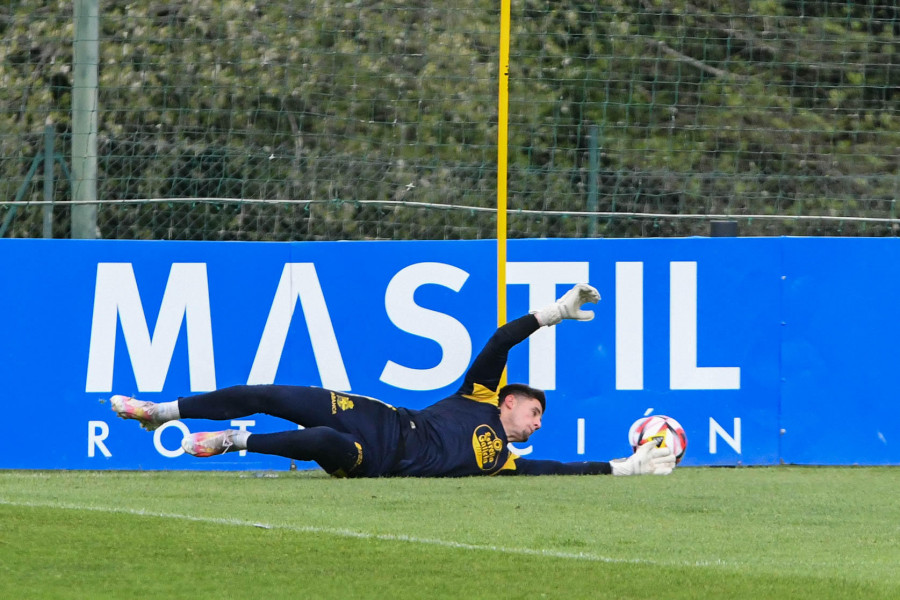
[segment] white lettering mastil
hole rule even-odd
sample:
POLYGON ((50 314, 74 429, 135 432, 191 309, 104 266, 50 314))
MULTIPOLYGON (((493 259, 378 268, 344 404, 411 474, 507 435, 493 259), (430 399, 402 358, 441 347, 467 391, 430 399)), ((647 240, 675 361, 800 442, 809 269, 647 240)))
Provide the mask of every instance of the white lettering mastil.
POLYGON ((616 262, 615 345, 616 390, 642 390, 644 386, 644 319, 643 262, 616 262))
MULTIPOLYGON (((191 392, 216 390, 216 382, 209 291, 206 263, 176 263, 172 265, 152 338, 150 334, 132 263, 98 263, 86 384, 86 392, 112 392, 117 326, 120 322, 139 392, 158 392, 163 389, 182 323, 186 324, 191 392)), ((289 263, 284 267, 248 379, 249 384, 272 383, 275 378, 292 318, 299 298, 301 304, 323 386, 349 392, 350 385, 315 268, 312 263, 289 263)))
POLYGON ((157 392, 163 389, 182 322, 186 320, 191 391, 208 391, 216 388, 209 298, 206 265, 202 263, 176 263, 172 265, 156 324, 151 338, 132 265, 128 263, 98 263, 85 392, 112 392, 117 323, 121 322, 123 334, 139 391, 157 392))
POLYGON ((452 383, 464 373, 471 359, 472 349, 471 339, 464 325, 449 315, 419 306, 414 299, 415 290, 426 284, 437 284, 458 292, 469 277, 468 273, 457 267, 443 263, 424 262, 411 265, 398 272, 391 280, 385 293, 385 309, 392 323, 402 331, 437 342, 442 349, 442 358, 437 365, 426 368, 413 368, 388 360, 379 379, 389 385, 403 389, 422 391, 438 389, 452 383))
MULTIPOLYGON (((589 282, 589 263, 585 261, 571 262, 516 262, 507 264, 507 283, 513 285, 529 285, 529 310, 538 310, 556 301, 558 297, 557 285, 584 283, 589 282)), ((539 389, 548 390, 556 390, 556 327, 543 327, 529 337, 528 344, 528 384, 539 389)))
MULTIPOLYGON (((191 392, 202 392, 217 388, 207 270, 204 263, 174 263, 171 267, 158 316, 151 337, 132 263, 98 263, 97 270, 86 383, 86 392, 112 392, 117 328, 120 324, 139 392, 158 392, 163 389, 182 324, 186 327, 191 392)), ((380 380, 403 390, 433 390, 449 385, 464 373, 472 356, 471 338, 464 325, 452 316, 417 305, 413 295, 422 285, 436 284, 459 292, 470 274, 448 263, 423 262, 410 265, 393 276, 385 292, 385 309, 389 318, 399 330, 437 342, 443 351, 439 364, 425 368, 412 368, 387 359, 380 380)), ((314 263, 285 263, 247 380, 248 384, 274 383, 298 300, 301 306, 323 387, 349 392, 350 382, 314 263)), ((670 267, 670 388, 674 390, 709 390, 740 389, 741 367, 698 366, 698 297, 697 262, 671 262, 670 267)), ((617 390, 644 390, 644 301, 643 262, 620 262, 616 264, 615 362, 617 390)), ((507 264, 507 280, 510 285, 529 285, 529 309, 537 309, 556 300, 558 285, 589 281, 589 263, 585 261, 549 262, 516 262, 507 264)), ((536 331, 528 341, 529 385, 548 390, 556 389, 556 330, 551 327, 536 331)))
POLYGON ((670 388, 674 390, 715 390, 740 389, 740 367, 697 367, 698 342, 697 329, 697 262, 671 262, 670 267, 670 388))
POLYGON ((284 266, 248 379, 247 384, 270 384, 274 382, 298 299, 300 302, 323 387, 343 391, 350 391, 351 387, 314 263, 289 263, 284 266))
MULTIPOLYGON (((698 303, 697 262, 670 262, 669 335, 669 387, 673 390, 725 390, 740 389, 741 367, 698 367, 698 303)), ((644 321, 643 262, 616 262, 616 390, 644 390, 644 321)))

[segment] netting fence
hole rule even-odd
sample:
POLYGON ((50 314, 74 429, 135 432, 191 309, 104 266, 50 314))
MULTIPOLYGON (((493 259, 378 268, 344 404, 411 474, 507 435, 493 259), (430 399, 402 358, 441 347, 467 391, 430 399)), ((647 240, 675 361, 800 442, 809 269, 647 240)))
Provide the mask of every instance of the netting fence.
MULTIPOLYGON (((243 240, 370 239, 469 239, 495 236, 499 7, 494 1, 427 2, 194 0, 181 3, 135 3, 106 0, 101 5, 99 44, 97 230, 102 238, 243 240)), ((512 2, 509 125, 509 237, 627 237, 707 234, 711 219, 737 219, 742 235, 898 235, 896 204, 900 191, 900 10, 893 2, 739 0, 525 0, 512 2)), ((7 237, 69 236, 72 201, 70 175, 65 168, 71 142, 73 12, 70 1, 7 1, 0 8, 0 230, 7 237), (49 126, 58 160, 45 162, 49 126)))

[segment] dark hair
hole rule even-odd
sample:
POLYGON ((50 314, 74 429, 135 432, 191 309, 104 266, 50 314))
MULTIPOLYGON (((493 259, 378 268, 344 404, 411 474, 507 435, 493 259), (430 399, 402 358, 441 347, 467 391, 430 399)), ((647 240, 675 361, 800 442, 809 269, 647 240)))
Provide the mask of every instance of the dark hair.
POLYGON ((507 395, 512 394, 517 397, 525 397, 537 400, 540 404, 542 408, 542 413, 546 411, 546 400, 544 391, 519 383, 512 383, 501 388, 498 393, 499 402, 500 404, 507 395))

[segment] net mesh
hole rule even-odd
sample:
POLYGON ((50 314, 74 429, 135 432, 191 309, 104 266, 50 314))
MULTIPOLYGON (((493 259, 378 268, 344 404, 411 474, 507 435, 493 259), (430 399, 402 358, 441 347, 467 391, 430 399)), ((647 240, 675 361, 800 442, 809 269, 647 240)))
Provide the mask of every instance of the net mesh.
MULTIPOLYGON (((98 232, 104 238, 229 240, 382 239, 469 239, 495 236, 499 14, 495 1, 467 0, 444 5, 424 2, 199 0, 165 4, 107 0, 100 13, 98 232)), ((897 235, 895 206, 900 186, 900 127, 898 121, 900 10, 892 3, 866 2, 619 0, 593 2, 525 0, 513 3, 510 70, 509 237, 669 236, 707 234, 711 219, 738 219, 742 235, 897 235)), ((40 237, 46 201, 53 200, 53 236, 68 237, 72 188, 61 160, 52 163, 54 178, 48 194, 43 178, 44 124, 53 123, 56 153, 70 156, 73 16, 71 2, 5 2, 0 11, 0 224, 6 237, 40 237)))

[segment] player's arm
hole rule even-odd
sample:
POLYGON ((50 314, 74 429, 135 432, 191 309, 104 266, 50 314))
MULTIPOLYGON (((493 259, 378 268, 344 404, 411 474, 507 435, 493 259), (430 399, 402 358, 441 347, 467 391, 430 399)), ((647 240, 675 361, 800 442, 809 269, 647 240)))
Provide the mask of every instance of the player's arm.
POLYGON ((541 326, 534 314, 528 314, 498 328, 478 355, 467 372, 460 392, 466 395, 481 396, 485 391, 493 395, 497 390, 506 365, 510 349, 527 338, 541 326))
POLYGON ((577 284, 558 300, 554 303, 538 311, 521 317, 498 328, 481 351, 466 374, 463 385, 459 392, 467 396, 473 396, 480 400, 481 396, 494 394, 498 388, 506 365, 510 349, 527 338, 542 326, 556 325, 564 319, 573 319, 587 321, 593 318, 594 312, 582 310, 581 306, 586 303, 599 301, 600 296, 596 289, 586 284, 577 284))
POLYGON ((595 461, 570 462, 517 458, 515 462, 515 468, 503 470, 500 474, 519 475, 607 475, 612 473, 611 463, 595 461))
POLYGON ((511 458, 500 472, 502 474, 517 475, 587 475, 610 474, 619 476, 648 474, 669 475, 673 470, 677 461, 670 447, 658 447, 654 444, 643 444, 632 456, 607 462, 566 462, 517 458, 511 458))

